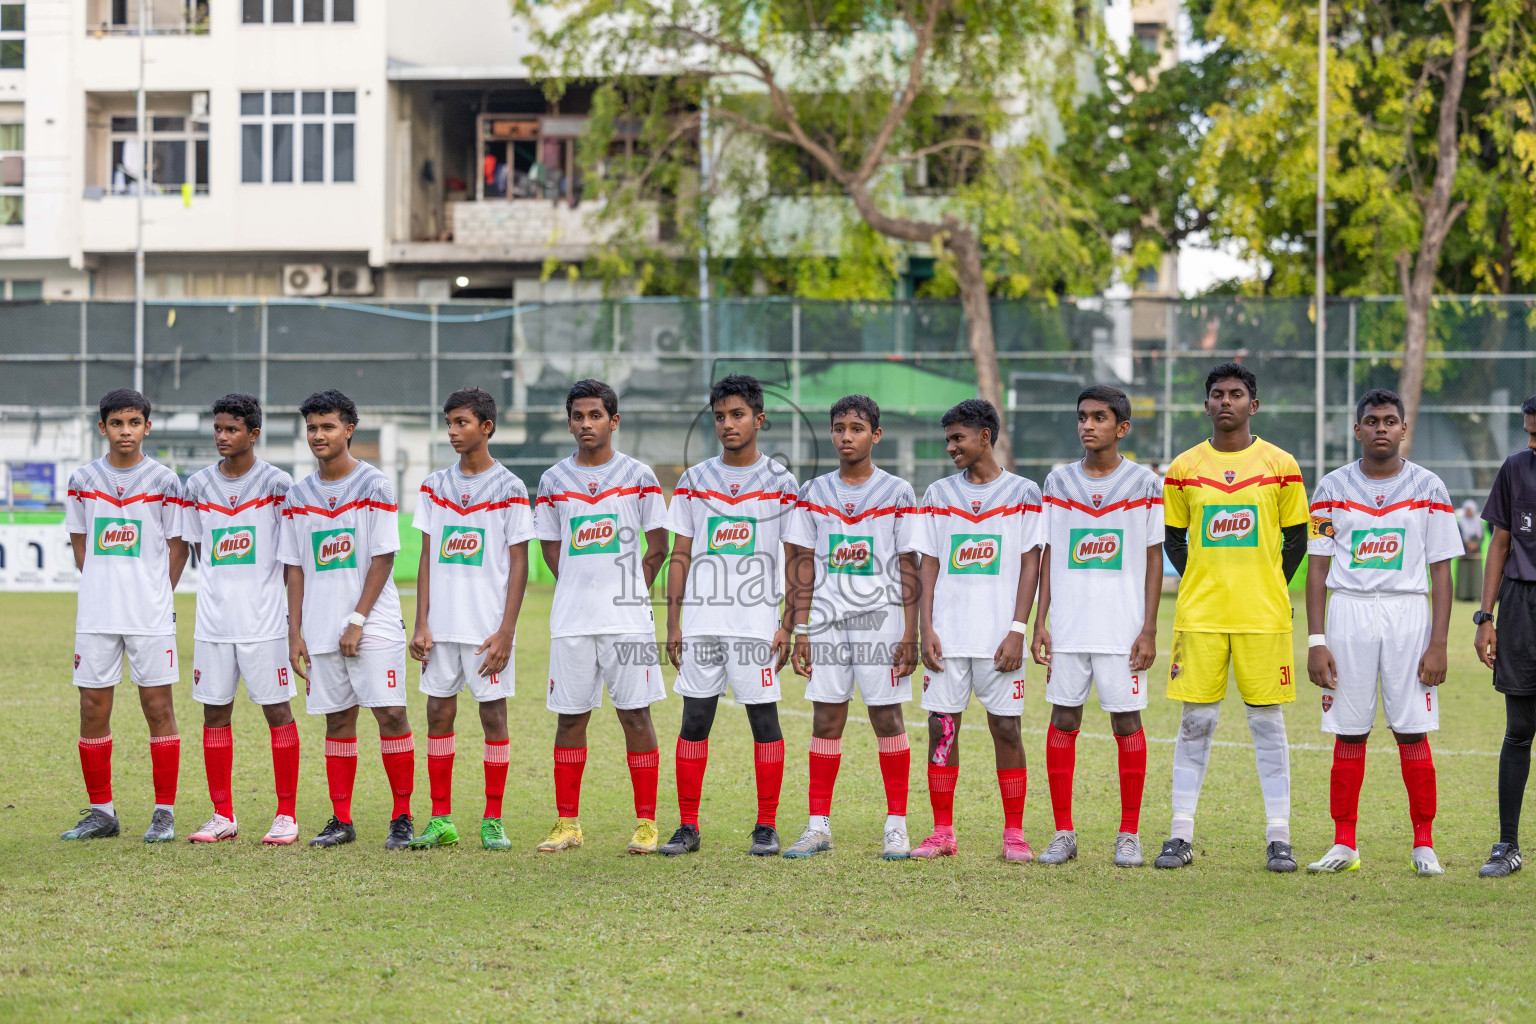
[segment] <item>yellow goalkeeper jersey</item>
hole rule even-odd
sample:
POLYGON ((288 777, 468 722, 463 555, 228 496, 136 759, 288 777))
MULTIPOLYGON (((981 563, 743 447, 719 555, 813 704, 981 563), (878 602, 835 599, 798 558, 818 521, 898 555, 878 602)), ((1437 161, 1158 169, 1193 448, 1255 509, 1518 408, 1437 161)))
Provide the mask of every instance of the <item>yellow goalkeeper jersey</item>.
POLYGON ((1164 517, 1166 526, 1188 528, 1188 560, 1176 601, 1174 630, 1228 633, 1290 633, 1292 616, 1281 560, 1282 528, 1307 523, 1309 512, 1302 476, 1293 456, 1257 437, 1246 450, 1234 453, 1218 452, 1207 440, 1179 455, 1172 463, 1164 483, 1164 517))

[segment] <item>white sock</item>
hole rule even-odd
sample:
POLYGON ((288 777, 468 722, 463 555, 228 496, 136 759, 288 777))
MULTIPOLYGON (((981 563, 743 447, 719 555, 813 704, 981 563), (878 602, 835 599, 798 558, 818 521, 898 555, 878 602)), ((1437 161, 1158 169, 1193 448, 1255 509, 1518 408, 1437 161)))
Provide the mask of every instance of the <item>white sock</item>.
POLYGON ((115 818, 115 807, 112 801, 107 802, 98 804, 94 803, 89 805, 92 809, 115 818))
POLYGON ((904 831, 906 828, 906 819, 905 815, 892 815, 888 814, 885 825, 885 831, 890 831, 894 829, 900 829, 904 831))
POLYGON ((1180 726, 1175 743, 1171 799, 1173 812, 1171 836, 1193 842, 1193 822, 1209 761, 1212 739, 1220 717, 1220 703, 1196 703, 1184 702, 1180 726))
POLYGON ((170 804, 165 804, 157 803, 153 806, 155 811, 159 811, 163 810, 174 815, 174 805, 170 804))
POLYGON ((1255 748, 1256 762, 1266 814, 1266 842, 1289 842, 1290 788, 1289 752, 1283 716, 1278 705, 1246 707, 1247 720, 1255 748))
POLYGON ((830 815, 809 815, 809 828, 830 834, 830 815))

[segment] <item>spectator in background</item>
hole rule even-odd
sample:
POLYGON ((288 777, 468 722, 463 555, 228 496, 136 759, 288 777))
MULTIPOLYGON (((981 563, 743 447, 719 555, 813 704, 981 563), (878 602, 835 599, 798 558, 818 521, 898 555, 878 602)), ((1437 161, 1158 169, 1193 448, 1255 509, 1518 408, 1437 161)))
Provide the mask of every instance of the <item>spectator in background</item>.
POLYGON ((1483 521, 1479 516, 1476 502, 1469 499, 1462 504, 1457 520, 1464 548, 1464 555, 1456 563, 1456 576, 1455 599, 1461 601, 1475 601, 1480 599, 1482 588, 1482 547, 1484 535, 1483 521))

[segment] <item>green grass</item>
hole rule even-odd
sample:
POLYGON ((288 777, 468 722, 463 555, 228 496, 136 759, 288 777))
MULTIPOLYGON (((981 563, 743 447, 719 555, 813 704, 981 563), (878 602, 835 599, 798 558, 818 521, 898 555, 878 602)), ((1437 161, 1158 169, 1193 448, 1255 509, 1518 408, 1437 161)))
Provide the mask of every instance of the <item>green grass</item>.
MULTIPOLYGON (((979 709, 966 724, 956 818, 962 855, 942 862, 883 863, 877 857, 884 811, 872 734, 855 709, 834 806, 838 852, 803 863, 745 857, 753 810, 750 736, 739 708, 721 708, 705 790, 703 853, 675 861, 624 856, 633 813, 620 733, 607 708, 595 715, 583 802, 586 848, 553 857, 532 852, 553 819, 549 758, 554 722, 543 706, 550 588, 536 585, 524 610, 506 816, 513 852, 489 855, 473 843, 426 854, 385 854, 381 845, 389 803, 370 724, 363 724, 356 813, 361 841, 343 850, 265 849, 256 844, 272 813, 268 743, 259 713, 240 696, 235 709, 235 792, 245 834, 214 848, 139 843, 151 801, 145 726, 125 685, 116 720, 115 793, 126 831, 120 839, 69 845, 55 839, 84 802, 75 750, 77 697, 69 682, 73 597, 0 594, 7 644, 0 757, 0 909, 9 948, 0 962, 0 1018, 106 1020, 278 1019, 755 1020, 961 1021, 971 1019, 1532 1020, 1536 1010, 1528 972, 1536 941, 1527 920, 1531 879, 1480 881, 1475 873, 1496 833, 1495 776, 1503 706, 1470 654, 1470 607, 1458 606, 1436 750, 1441 793, 1436 842, 1447 876, 1423 881, 1408 873, 1410 833, 1398 764, 1383 724, 1372 742, 1362 807, 1363 870, 1343 877, 1273 876, 1262 870, 1263 813, 1250 748, 1216 746, 1202 801, 1193 869, 1118 871, 1108 861, 1118 813, 1115 755, 1105 717, 1090 703, 1080 744, 1076 806, 1081 858, 1062 869, 1000 862, 1000 805, 979 709)), ((1294 834, 1299 860, 1315 859, 1332 841, 1327 799, 1329 758, 1311 685, 1303 682, 1300 702, 1286 709, 1293 751, 1294 834)), ((1151 744, 1142 837, 1152 851, 1165 835, 1175 709, 1157 685, 1146 718, 1151 744)), ((784 727, 789 755, 780 821, 788 842, 803 823, 809 712, 799 678, 787 675, 784 727)), ((1041 850, 1053 829, 1043 768, 1042 676, 1032 671, 1024 725, 1032 772, 1025 835, 1041 850)), ((196 704, 180 701, 184 753, 178 827, 185 836, 207 815, 196 704)), ((303 758, 298 816, 306 840, 327 817, 319 720, 301 716, 303 758)), ((467 702, 459 724, 457 822, 471 838, 480 803, 479 725, 467 702)), ((660 823, 664 838, 676 824, 671 751, 682 702, 672 696, 655 708, 663 752, 660 823)), ((911 828, 919 838, 930 822, 920 757, 914 759, 911 828)), ((1228 704, 1217 742, 1246 743, 1241 704, 1228 704)), ((183 664, 190 658, 193 600, 180 597, 183 664)), ((425 821, 425 742, 418 745, 418 821, 425 821)), ((413 673, 410 711, 417 736, 427 732, 413 673)))

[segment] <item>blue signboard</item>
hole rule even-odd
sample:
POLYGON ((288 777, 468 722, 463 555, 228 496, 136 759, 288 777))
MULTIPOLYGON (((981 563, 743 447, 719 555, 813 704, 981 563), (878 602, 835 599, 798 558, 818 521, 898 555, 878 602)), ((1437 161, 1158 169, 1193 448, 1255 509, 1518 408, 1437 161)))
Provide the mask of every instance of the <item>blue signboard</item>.
POLYGON ((10 499, 13 506, 28 508, 45 508, 54 501, 55 487, 55 465, 51 463, 10 463, 9 469, 11 491, 10 499))

